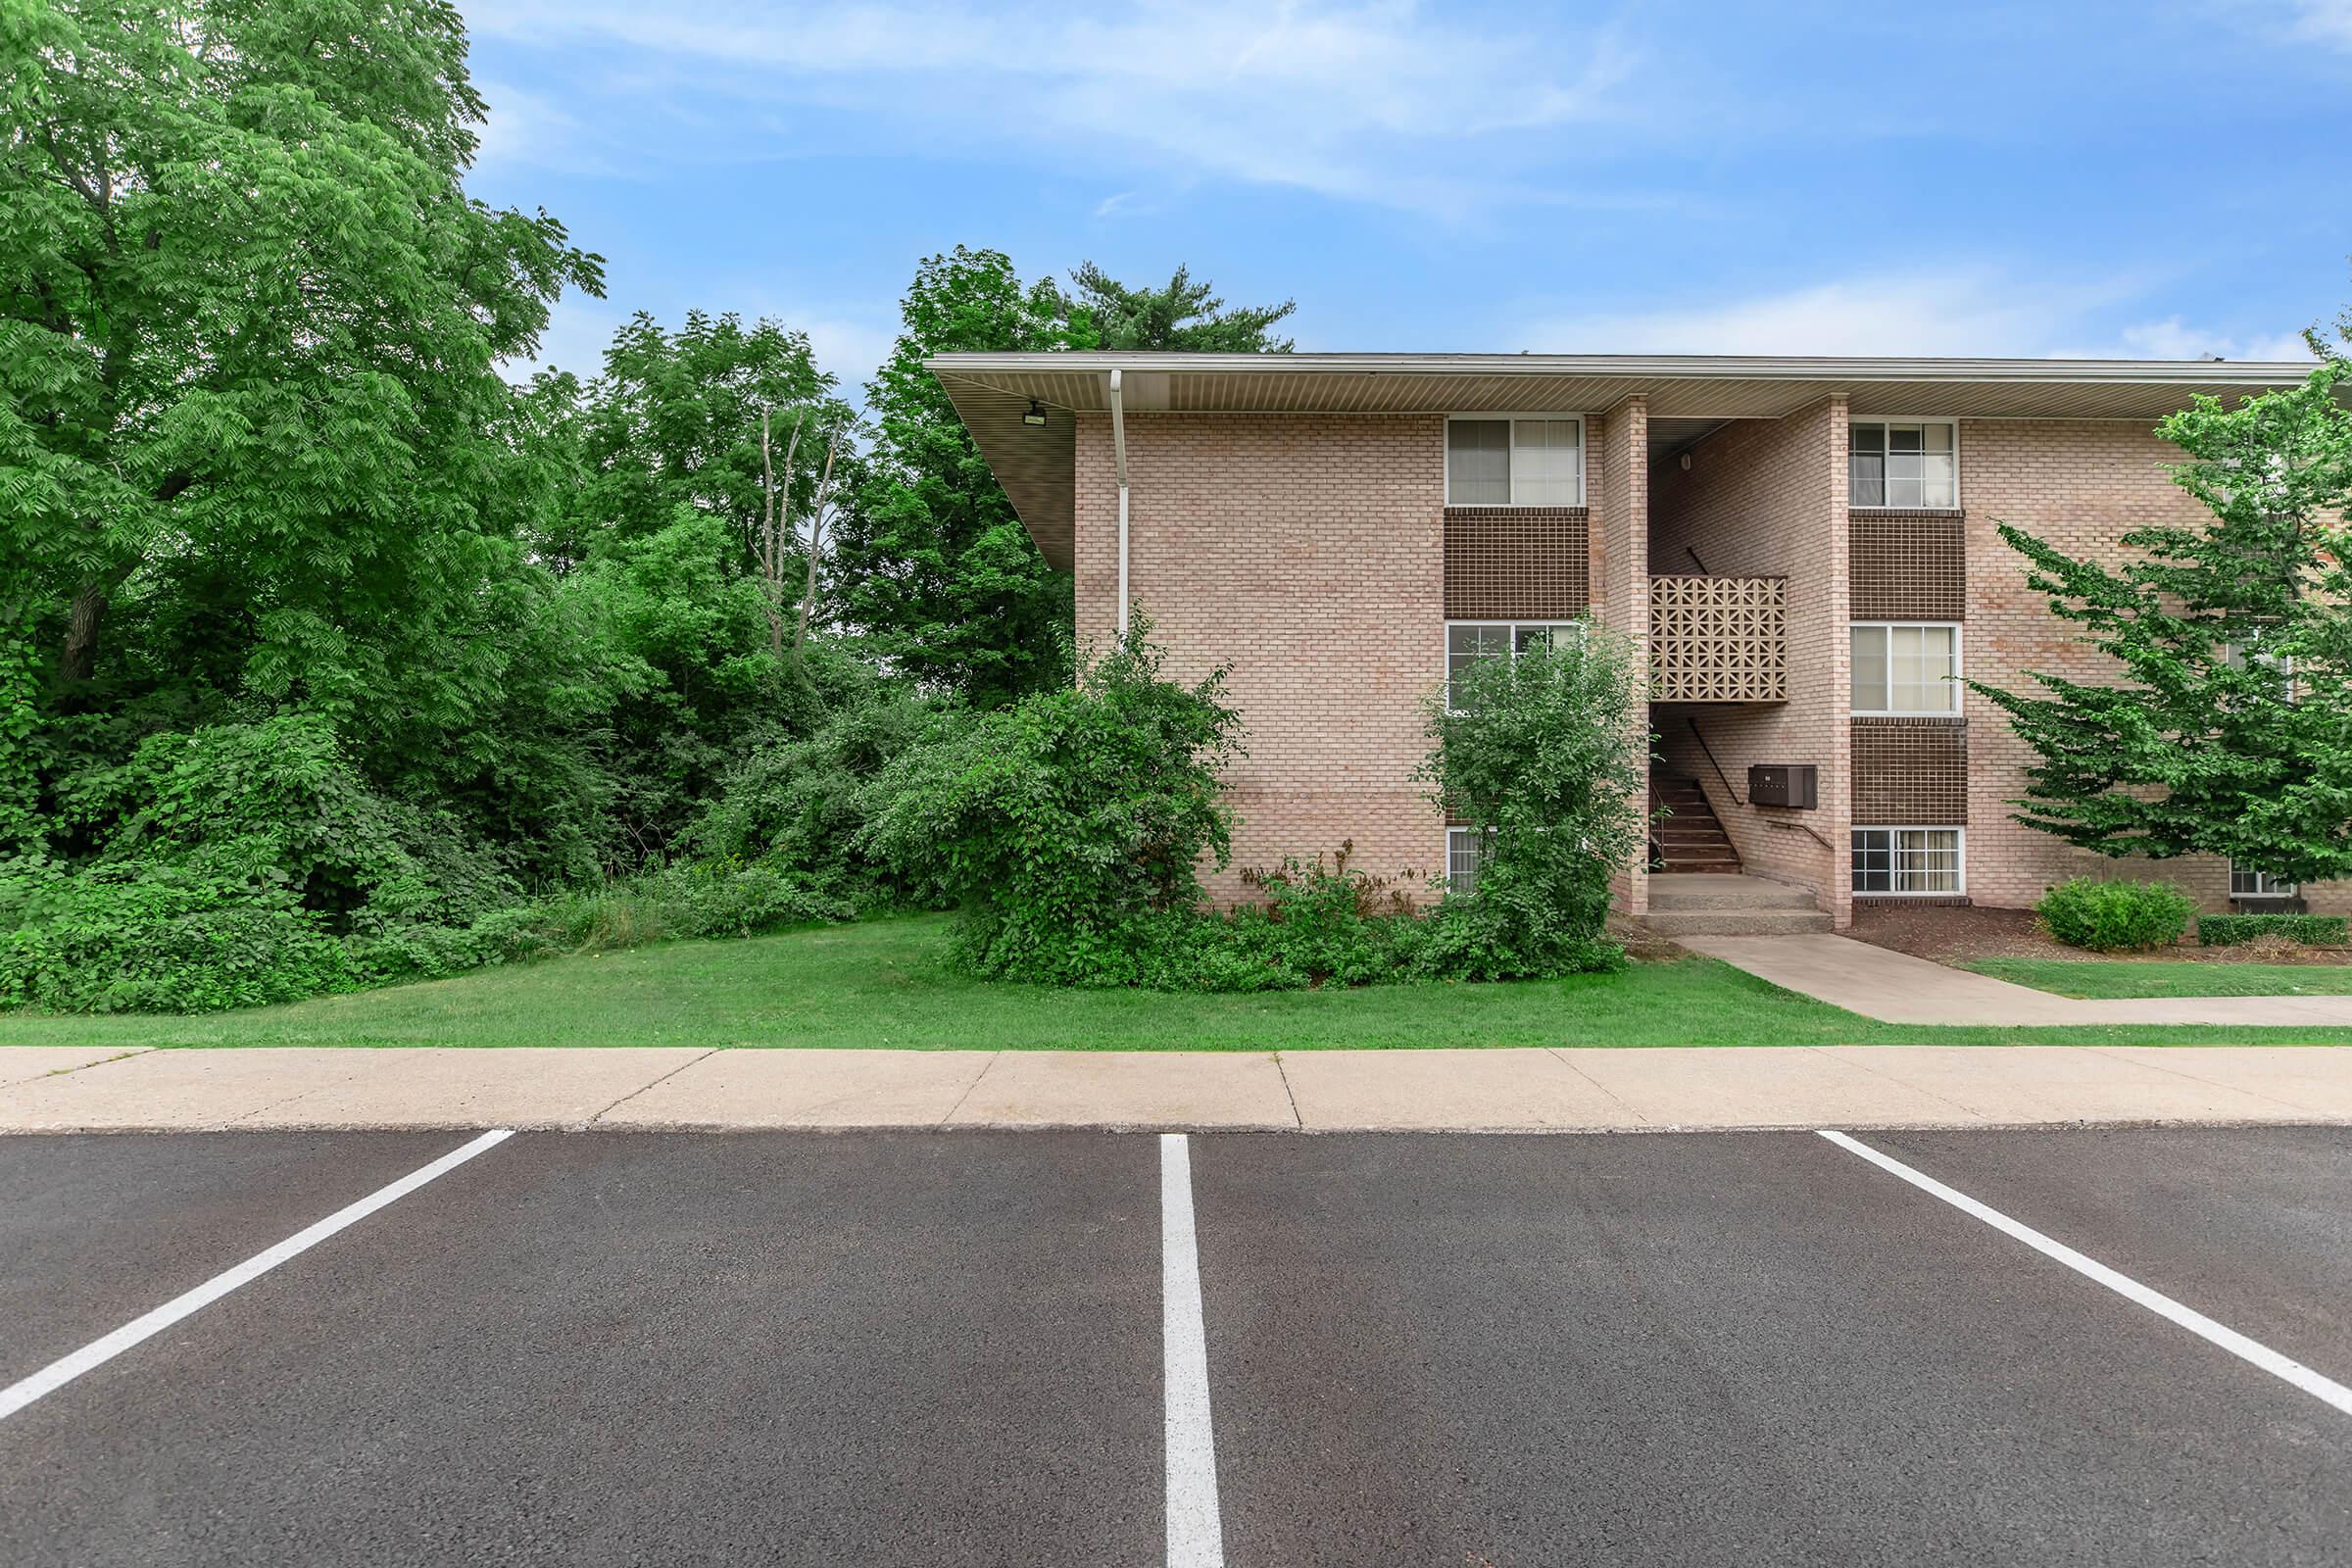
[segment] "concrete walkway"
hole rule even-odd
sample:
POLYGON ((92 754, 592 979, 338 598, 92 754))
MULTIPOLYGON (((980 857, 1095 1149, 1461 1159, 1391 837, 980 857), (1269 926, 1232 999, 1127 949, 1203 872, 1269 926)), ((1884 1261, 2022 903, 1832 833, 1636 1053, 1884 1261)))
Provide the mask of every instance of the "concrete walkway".
POLYGON ((2352 995, 2082 1000, 2053 995, 1843 937, 1824 934, 1757 937, 1696 936, 1677 938, 1679 945, 1843 1009, 1886 1022, 1965 1026, 2029 1026, 2125 1024, 2188 1024, 2352 1027, 2352 995))
POLYGON ((1324 1052, 1232 1054, 635 1049, 220 1049, 119 1053, 62 1048, 0 1048, 0 1132, 350 1128, 1152 1128, 1155 1129, 1612 1131, 1676 1128, 1890 1127, 2189 1122, 2352 1123, 2352 1047, 1930 1047, 1324 1052))

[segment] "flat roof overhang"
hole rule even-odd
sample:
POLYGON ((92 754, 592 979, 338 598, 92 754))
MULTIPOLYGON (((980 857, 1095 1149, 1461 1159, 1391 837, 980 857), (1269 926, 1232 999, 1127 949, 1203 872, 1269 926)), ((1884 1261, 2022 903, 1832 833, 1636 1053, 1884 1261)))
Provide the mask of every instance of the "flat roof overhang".
POLYGON ((942 354, 923 363, 942 384, 1042 552, 1059 569, 1074 560, 1074 414, 1108 412, 1108 370, 1121 369, 1126 413, 1294 413, 1381 414, 1559 411, 1602 414, 1636 393, 1645 396, 1651 419, 1682 439, 1724 419, 1781 417, 1842 391, 1856 414, 1927 416, 2157 420, 2201 393, 2230 401, 2304 380, 2315 365, 2272 363, 1826 357, 1337 354, 1250 355, 1076 351, 942 354), (1041 429, 1020 422, 1031 400, 1062 415, 1041 429))

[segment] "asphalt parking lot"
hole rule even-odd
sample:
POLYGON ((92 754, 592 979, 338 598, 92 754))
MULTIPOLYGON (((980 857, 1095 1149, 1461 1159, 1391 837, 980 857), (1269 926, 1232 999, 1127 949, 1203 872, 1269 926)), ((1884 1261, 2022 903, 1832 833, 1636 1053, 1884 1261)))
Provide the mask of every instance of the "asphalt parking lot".
POLYGON ((2279 1127, 1860 1134, 1861 1152, 1810 1133, 1593 1136, 795 1133, 277 1133, 0 1139, 0 1561, 18 1565, 296 1563, 1302 1565, 2335 1563, 2352 1548, 2352 1131, 2279 1127), (287 1256, 289 1237, 371 1197, 378 1204, 287 1256), (119 1332, 191 1291, 191 1304, 132 1344, 119 1332))

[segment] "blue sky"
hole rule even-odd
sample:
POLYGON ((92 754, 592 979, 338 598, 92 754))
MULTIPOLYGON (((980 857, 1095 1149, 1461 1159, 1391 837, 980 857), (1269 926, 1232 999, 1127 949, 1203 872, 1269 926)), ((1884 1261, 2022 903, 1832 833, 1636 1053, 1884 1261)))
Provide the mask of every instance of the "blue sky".
POLYGON ((612 324, 637 308, 673 322, 688 308, 770 315, 810 333, 826 368, 860 382, 885 354, 915 260, 958 243, 1004 249, 1028 277, 1093 260, 1129 281, 1160 281, 1181 261, 1238 302, 1296 297, 1298 346, 1326 350, 2302 356, 2294 331, 2352 300, 2352 0, 2143 0, 2140 4, 1626 4, 1585 7, 1238 3, 992 7, 924 0, 799 6, 760 0, 462 0, 491 116, 471 188, 487 201, 547 208, 609 261, 609 299, 562 306, 542 357, 589 371, 612 324))

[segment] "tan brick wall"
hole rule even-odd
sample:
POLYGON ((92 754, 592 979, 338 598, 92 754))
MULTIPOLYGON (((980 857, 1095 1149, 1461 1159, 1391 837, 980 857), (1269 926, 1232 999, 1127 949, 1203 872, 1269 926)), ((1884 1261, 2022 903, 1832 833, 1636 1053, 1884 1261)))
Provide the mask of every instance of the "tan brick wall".
MULTIPOLYGON (((1409 775, 1426 752, 1419 705, 1444 677, 1443 423, 1439 416, 1278 416, 1129 415, 1131 596, 1152 619, 1175 677, 1193 679, 1229 661, 1231 698, 1246 719, 1249 756, 1233 768, 1234 868, 1209 880, 1212 895, 1227 903, 1248 897, 1236 871, 1331 851, 1352 838, 1356 865, 1377 874, 1424 879, 1444 872, 1444 824, 1409 775)), ((1115 628, 1117 494, 1107 416, 1080 416, 1077 438, 1076 609, 1080 647, 1106 645, 1115 628)))
POLYGON ((1968 740, 1965 723, 1950 719, 1894 717, 1854 717, 1851 730, 1852 821, 1863 826, 1966 825, 1969 808, 1968 740))
MULTIPOLYGON (((1968 676, 2021 691, 2034 686, 2022 672, 2037 669, 2090 682, 2113 677, 2114 662, 2073 641, 2075 627, 2048 612, 2045 597, 2027 588, 2021 559, 1998 538, 1994 525, 2005 520, 2074 555, 2124 561, 2123 534, 2160 520, 2200 526, 2210 514, 2172 481, 2163 465, 2180 460, 2179 452, 2136 421, 1966 420, 1961 425, 1961 486, 1968 520, 1969 599, 1964 650, 1968 676)), ((2228 863, 2222 858, 2198 857, 2162 861, 2108 859, 2010 820, 2032 754, 1992 704, 1971 691, 1963 699, 1971 729, 1972 775, 1967 852, 1969 893, 1975 903, 2020 907, 2032 905, 2048 885, 2074 875, 2175 881, 2212 910, 2228 908, 2228 863)), ((2352 886, 2336 882, 2305 890, 2314 910, 2352 910, 2352 886)))
POLYGON ((1590 520, 1586 508, 1447 508, 1444 514, 1444 571, 1446 619, 1568 619, 1583 614, 1590 605, 1590 520))
POLYGON ((1967 591, 1965 517, 1957 513, 1889 512, 1873 510, 1853 512, 1848 525, 1852 618, 1865 621, 1958 621, 1965 618, 1967 591))
POLYGON ((1697 779, 1749 869, 1811 887, 1840 928, 1850 922, 1850 880, 1846 849, 1850 806, 1846 740, 1849 689, 1845 402, 1834 397, 1781 420, 1736 420, 1690 448, 1691 466, 1668 464, 1653 474, 1649 559, 1653 569, 1731 575, 1779 575, 1788 578, 1789 695, 1785 705, 1659 705, 1653 709, 1663 765, 1671 772, 1697 779), (1819 767, 1820 807, 1807 810, 1736 805, 1689 728, 1694 717, 1737 796, 1744 800, 1746 767, 1754 763, 1810 763, 1819 767))

